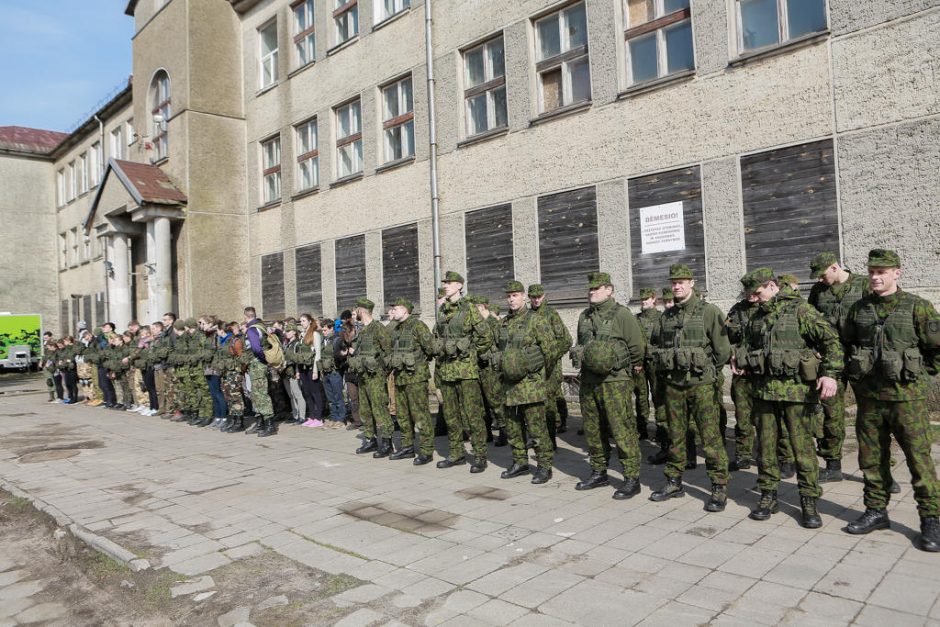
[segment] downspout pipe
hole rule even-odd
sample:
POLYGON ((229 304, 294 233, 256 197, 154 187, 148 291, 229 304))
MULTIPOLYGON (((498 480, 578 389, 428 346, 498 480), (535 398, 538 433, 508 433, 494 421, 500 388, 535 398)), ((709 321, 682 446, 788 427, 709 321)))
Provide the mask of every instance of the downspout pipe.
MULTIPOLYGON (((425 38, 428 100, 429 152, 432 234, 433 258, 433 274, 434 278, 433 297, 436 301, 436 291, 441 282, 441 249, 437 157, 435 86, 432 29, 432 0, 425 0, 424 6, 425 12, 425 38)), ((438 309, 435 305, 435 319, 438 315, 438 309)))

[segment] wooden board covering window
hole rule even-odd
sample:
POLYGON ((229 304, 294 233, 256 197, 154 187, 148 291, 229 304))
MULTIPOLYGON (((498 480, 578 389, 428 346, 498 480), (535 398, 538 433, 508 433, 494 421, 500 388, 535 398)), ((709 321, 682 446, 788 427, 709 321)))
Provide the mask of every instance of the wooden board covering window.
MULTIPOLYGON (((90 326, 90 328, 100 327, 105 321, 105 297, 104 292, 97 292, 95 300, 95 314, 94 327, 90 326)), ((157 312, 155 316, 162 316, 164 312, 157 312)))
POLYGON ((365 235, 359 235, 336 240, 335 245, 335 268, 337 313, 354 307, 356 299, 366 296, 365 247, 365 235))
POLYGON ((261 280, 262 288, 262 314, 266 320, 284 317, 285 313, 285 299, 283 253, 279 252, 262 256, 261 280))
POLYGON ((538 198, 538 220, 540 276, 549 298, 554 302, 583 302, 586 297, 587 273, 598 270, 599 261, 596 202, 596 188, 592 186, 538 198))
POLYGON ((86 324, 89 330, 93 329, 92 322, 92 299, 91 295, 84 295, 82 298, 82 307, 83 315, 82 319, 86 324))
POLYGON ((513 237, 512 224, 512 209, 510 204, 506 204, 465 213, 465 238, 467 265, 467 287, 472 294, 487 296, 491 302, 503 305, 505 299, 504 286, 514 275, 513 237))
POLYGON ((832 251, 838 254, 840 249, 833 150, 832 140, 825 140, 770 151, 741 158, 743 210, 747 270, 770 266, 777 274, 792 273, 802 281, 809 281, 809 261, 819 251, 832 251))
POLYGON ((64 336, 69 334, 69 299, 64 299, 60 301, 60 336, 64 337, 64 336))
POLYGON ((669 266, 676 263, 686 263, 696 277, 696 288, 707 291, 700 171, 699 166, 685 168, 634 178, 628 181, 629 208, 632 260, 632 299, 637 301, 640 288, 654 288, 659 296, 664 287, 669 286, 669 266), (642 242, 640 216, 642 208, 682 201, 685 244, 685 250, 646 254, 642 254, 642 242))
POLYGON ((417 223, 382 230, 383 269, 383 287, 386 309, 396 298, 403 297, 408 299, 416 306, 416 312, 420 305, 419 268, 418 259, 418 234, 417 223))
POLYGON ((322 315, 322 280, 321 251, 320 244, 313 244, 295 249, 295 272, 296 298, 298 314, 309 313, 315 316, 322 315))

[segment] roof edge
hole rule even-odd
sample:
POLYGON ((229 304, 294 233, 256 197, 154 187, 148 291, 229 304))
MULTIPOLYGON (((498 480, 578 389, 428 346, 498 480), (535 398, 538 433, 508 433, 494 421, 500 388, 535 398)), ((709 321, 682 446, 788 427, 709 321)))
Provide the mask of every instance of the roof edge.
POLYGON ((106 103, 49 153, 53 158, 57 158, 67 149, 78 143, 80 139, 92 129, 97 130, 97 122, 94 118, 104 119, 109 117, 118 109, 132 102, 132 82, 129 78, 127 86, 106 103))

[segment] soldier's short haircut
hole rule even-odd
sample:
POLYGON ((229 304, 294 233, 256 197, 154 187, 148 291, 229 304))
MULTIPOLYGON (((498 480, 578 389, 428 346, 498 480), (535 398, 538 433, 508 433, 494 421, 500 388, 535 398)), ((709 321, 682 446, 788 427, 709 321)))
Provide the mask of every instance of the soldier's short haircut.
POLYGON ((254 307, 252 306, 246 306, 243 311, 244 315, 249 315, 253 317, 256 317, 256 311, 254 307))
POLYGON ((107 321, 109 322, 106 322, 101 325, 102 329, 104 329, 104 327, 110 327, 112 333, 113 332, 117 329, 116 328, 113 322, 107 321))
POLYGON ((176 322, 177 318, 177 314, 173 312, 167 312, 162 315, 165 317, 170 317, 172 321, 176 322))

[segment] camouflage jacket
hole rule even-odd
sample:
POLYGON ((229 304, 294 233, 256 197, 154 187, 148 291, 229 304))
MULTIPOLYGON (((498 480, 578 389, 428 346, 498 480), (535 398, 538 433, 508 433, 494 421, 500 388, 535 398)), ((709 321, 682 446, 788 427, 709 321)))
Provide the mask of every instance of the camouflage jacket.
POLYGON ((492 340, 491 348, 487 351, 478 353, 479 363, 481 370, 489 370, 498 373, 499 351, 498 342, 501 325, 501 320, 494 315, 488 315, 484 320, 492 340))
POLYGON ((842 339, 848 350, 848 373, 858 370, 865 344, 876 344, 866 376, 852 377, 858 381, 853 385, 856 395, 883 401, 907 401, 927 398, 930 377, 940 372, 940 315, 929 301, 899 288, 895 294, 883 297, 873 293, 867 294, 849 310, 842 332, 842 339), (885 348, 892 348, 899 356, 902 376, 899 382, 886 375, 885 348), (913 336, 907 341, 902 342, 898 328, 909 321, 910 327, 905 335, 913 336), (905 316, 909 310, 911 321, 892 319, 892 314, 905 316), (877 329, 880 342, 865 342, 877 329), (878 321, 870 325, 873 318, 878 321))
POLYGON ((545 319, 548 324, 557 343, 556 353, 558 357, 549 361, 546 377, 550 389, 558 389, 562 383, 562 376, 561 357, 565 355, 572 346, 572 336, 557 311, 544 302, 539 308, 530 310, 535 314, 545 319))
POLYGON ((426 324, 415 316, 410 316, 405 320, 400 322, 393 327, 390 332, 391 342, 391 350, 388 360, 389 364, 395 375, 395 385, 400 386, 428 381, 430 377, 429 361, 434 355, 434 341, 430 330, 426 324))
POLYGON ((646 343, 643 331, 635 315, 627 308, 621 305, 612 297, 602 303, 591 306, 581 312, 577 327, 577 347, 574 354, 581 354, 585 346, 595 339, 595 331, 601 318, 610 318, 610 341, 620 345, 620 350, 628 352, 630 364, 604 375, 599 375, 578 364, 582 383, 598 384, 614 381, 633 381, 633 366, 642 366, 646 353, 646 343))
POLYGON ((740 346, 744 340, 744 335, 750 320, 753 315, 757 310, 760 305, 756 302, 751 302, 746 299, 743 299, 734 304, 729 311, 725 323, 729 340, 733 346, 740 346))
POLYGON ((435 376, 446 382, 479 378, 478 354, 489 352, 494 343, 493 333, 474 305, 464 297, 456 302, 446 302, 441 305, 437 322, 434 329, 436 362, 435 376))
POLYGON ((545 401, 547 397, 546 380, 546 364, 557 362, 561 355, 560 344, 546 318, 523 307, 515 312, 511 311, 502 321, 500 330, 499 347, 505 359, 505 351, 509 348, 522 349, 531 360, 527 375, 519 381, 511 381, 503 374, 502 379, 505 405, 514 406, 545 401))
POLYGON ((75 365, 74 358, 77 351, 75 344, 65 346, 61 349, 57 351, 56 358, 56 365, 59 370, 71 370, 75 369, 75 365))
POLYGON ((817 378, 824 376, 840 378, 843 368, 843 350, 836 331, 819 312, 788 287, 781 287, 780 292, 771 300, 758 306, 746 328, 743 344, 736 351, 736 361, 739 367, 746 363, 755 396, 764 400, 809 403, 818 403, 817 378), (780 332, 789 326, 793 331, 794 338, 784 337, 780 332), (772 369, 792 371, 792 374, 769 374, 772 369))
POLYGON ((353 341, 354 353, 347 358, 347 363, 352 371, 363 377, 380 377, 385 378, 387 374, 387 361, 391 348, 391 337, 386 327, 379 320, 375 319, 360 330, 353 341))
POLYGON ((731 358, 731 346, 724 322, 725 316, 715 305, 702 301, 696 292, 683 303, 678 303, 663 313, 651 339, 651 360, 657 373, 675 386, 684 387, 714 383, 720 370, 731 358))
POLYGON ((823 314, 824 318, 840 333, 845 322, 845 318, 853 305, 870 291, 868 277, 851 273, 848 280, 843 283, 830 286, 820 282, 813 285, 808 298, 808 302, 823 314))

